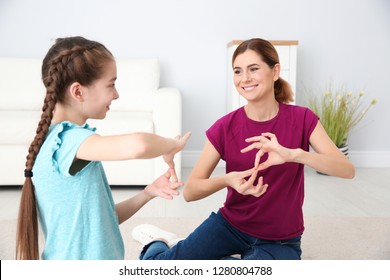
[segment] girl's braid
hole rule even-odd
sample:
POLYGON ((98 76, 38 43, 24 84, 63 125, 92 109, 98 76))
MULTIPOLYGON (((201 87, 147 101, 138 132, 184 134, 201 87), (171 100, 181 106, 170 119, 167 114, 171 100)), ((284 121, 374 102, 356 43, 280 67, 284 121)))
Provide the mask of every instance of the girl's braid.
POLYGON ((51 60, 48 66, 46 75, 42 77, 46 90, 46 94, 42 110, 41 118, 36 131, 36 135, 29 148, 26 163, 26 170, 31 171, 40 148, 44 141, 52 121, 53 113, 57 101, 62 101, 64 98, 64 94, 65 88, 69 79, 69 75, 67 71, 67 66, 77 57, 81 55, 85 52, 94 48, 94 45, 90 46, 76 46, 69 50, 64 50, 51 60))
POLYGON ((38 226, 38 212, 34 186, 32 180, 32 169, 37 155, 45 139, 52 121, 54 109, 57 102, 66 102, 65 98, 68 87, 74 82, 78 82, 84 85, 89 85, 101 75, 105 61, 113 59, 112 55, 102 44, 79 37, 71 37, 67 38, 58 38, 43 60, 42 69, 42 79, 46 89, 46 93, 41 116, 35 136, 29 148, 26 162, 25 179, 21 194, 17 227, 16 246, 16 259, 39 259, 38 226))

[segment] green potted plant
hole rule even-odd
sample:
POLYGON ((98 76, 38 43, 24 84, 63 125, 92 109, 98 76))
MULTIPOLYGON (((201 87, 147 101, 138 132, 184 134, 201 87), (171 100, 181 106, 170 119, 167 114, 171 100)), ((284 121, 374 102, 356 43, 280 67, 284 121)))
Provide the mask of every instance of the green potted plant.
POLYGON ((317 95, 312 94, 309 96, 308 105, 311 110, 316 113, 330 138, 340 150, 344 151, 344 154, 348 155, 348 139, 350 131, 359 123, 366 114, 372 105, 376 104, 376 100, 372 99, 370 103, 364 106, 363 101, 364 92, 355 92, 349 91, 342 87, 334 91, 330 85, 328 87, 323 94, 317 95))

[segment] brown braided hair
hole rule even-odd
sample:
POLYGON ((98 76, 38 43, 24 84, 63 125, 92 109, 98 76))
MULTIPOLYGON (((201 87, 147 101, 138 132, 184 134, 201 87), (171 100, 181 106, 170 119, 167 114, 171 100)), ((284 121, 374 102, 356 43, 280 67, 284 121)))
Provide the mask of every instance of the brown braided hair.
POLYGON ((38 232, 38 213, 37 204, 34 187, 32 180, 34 163, 38 153, 45 139, 52 121, 54 108, 57 102, 64 104, 67 102, 67 93, 71 84, 78 81, 81 85, 88 86, 103 75, 104 67, 108 61, 114 60, 110 51, 100 43, 86 39, 82 37, 68 37, 66 38, 58 38, 49 50, 44 59, 42 65, 42 78, 46 91, 41 117, 37 128, 35 137, 29 148, 25 168, 25 181, 22 189, 17 226, 16 249, 16 259, 39 259, 38 232))
MULTIPOLYGON (((244 41, 238 46, 233 54, 232 59, 232 65, 238 55, 243 53, 247 50, 251 50, 256 52, 267 65, 272 68, 277 64, 279 64, 279 57, 277 52, 273 45, 268 41, 263 39, 256 38, 244 41)), ((274 84, 274 90, 275 98, 278 102, 283 103, 293 102, 293 93, 291 87, 288 82, 280 77, 274 84)))

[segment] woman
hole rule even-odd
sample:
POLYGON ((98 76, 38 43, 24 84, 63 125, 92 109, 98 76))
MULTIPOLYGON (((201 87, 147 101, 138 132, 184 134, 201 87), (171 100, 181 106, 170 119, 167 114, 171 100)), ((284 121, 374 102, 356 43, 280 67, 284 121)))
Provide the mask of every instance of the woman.
POLYGON ((184 197, 188 202, 204 198, 224 188, 228 189, 225 205, 217 213, 213 213, 187 238, 171 248, 163 241, 170 243, 172 236, 152 226, 143 225, 134 229, 134 237, 145 245, 141 259, 219 259, 228 258, 232 255, 239 255, 243 259, 300 259, 301 253, 300 240, 304 230, 303 212, 302 208, 304 196, 304 164, 324 173, 344 178, 354 178, 354 166, 337 148, 330 139, 315 114, 307 108, 288 104, 292 99, 292 91, 287 82, 280 78, 280 66, 277 52, 270 42, 260 39, 250 39, 239 45, 232 58, 235 85, 239 93, 248 101, 247 105, 236 110, 219 119, 206 132, 207 140, 201 155, 189 178, 184 190, 184 197), (226 174, 219 177, 209 178, 221 158, 226 162, 226 174), (309 145, 315 150, 309 152, 309 145))

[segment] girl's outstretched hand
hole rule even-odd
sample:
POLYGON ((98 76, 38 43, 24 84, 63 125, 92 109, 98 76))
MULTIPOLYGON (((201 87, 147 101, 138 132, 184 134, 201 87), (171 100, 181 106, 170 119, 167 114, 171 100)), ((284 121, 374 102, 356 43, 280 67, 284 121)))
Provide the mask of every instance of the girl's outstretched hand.
POLYGON ((256 154, 254 164, 254 168, 258 170, 262 170, 274 165, 278 165, 287 162, 290 157, 290 152, 291 150, 284 147, 280 145, 275 134, 269 133, 263 133, 259 136, 252 137, 244 140, 249 143, 254 142, 240 151, 243 153, 250 151, 254 149, 260 149, 256 154), (260 164, 260 158, 266 153, 268 153, 268 159, 264 162, 260 164))
POLYGON ((177 181, 176 173, 174 169, 170 168, 170 169, 158 178, 152 183, 150 185, 146 186, 144 190, 149 196, 153 198, 158 196, 169 200, 172 200, 174 195, 176 196, 180 194, 178 190, 177 189, 182 186, 183 186, 183 183, 177 181))
POLYGON ((175 154, 179 152, 183 149, 186 144, 188 140, 191 135, 191 132, 187 132, 184 136, 181 136, 179 135, 174 138, 176 145, 172 152, 169 153, 164 155, 163 156, 164 161, 166 162, 171 169, 173 169, 175 168, 174 159, 175 154))
POLYGON ((263 185, 263 179, 261 176, 258 180, 258 182, 255 186, 254 183, 258 172, 259 171, 253 168, 248 170, 239 172, 229 172, 227 175, 226 173, 228 185, 235 189, 239 193, 243 195, 252 195, 256 197, 259 197, 265 193, 268 187, 268 184, 263 185), (248 179, 244 179, 248 177, 248 179))

